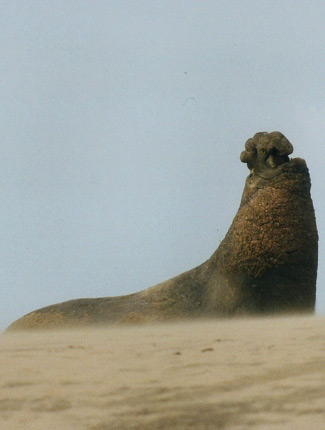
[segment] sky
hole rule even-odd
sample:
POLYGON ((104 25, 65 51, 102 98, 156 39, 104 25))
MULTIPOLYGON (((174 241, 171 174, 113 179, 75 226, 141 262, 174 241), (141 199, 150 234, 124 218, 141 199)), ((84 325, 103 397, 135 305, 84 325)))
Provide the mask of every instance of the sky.
POLYGON ((0 249, 1 299, 0 330, 25 313, 47 305, 75 298, 121 295, 141 290, 192 268, 209 258, 225 235, 238 208, 248 169, 238 160, 245 141, 259 131, 281 131, 294 145, 294 155, 306 159, 312 179, 312 192, 320 239, 316 312, 325 315, 324 191, 325 97, 325 8, 323 0, 241 0, 110 0, 25 0, 0 0, 0 7, 0 131, 2 155, 0 161, 1 245, 0 249))

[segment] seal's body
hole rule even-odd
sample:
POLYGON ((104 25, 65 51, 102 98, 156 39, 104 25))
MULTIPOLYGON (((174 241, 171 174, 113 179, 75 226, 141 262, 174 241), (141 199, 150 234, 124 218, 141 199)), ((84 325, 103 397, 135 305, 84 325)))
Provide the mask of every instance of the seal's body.
POLYGON ((13 323, 8 329, 27 329, 71 327, 170 320, 178 318, 213 317, 281 312, 313 312, 315 304, 318 240, 314 211, 310 193, 310 177, 305 161, 298 158, 290 160, 288 156, 293 149, 289 141, 279 132, 266 133, 262 132, 247 141, 240 161, 247 163, 250 173, 246 181, 239 209, 228 232, 216 251, 206 262, 191 270, 155 286, 128 296, 73 300, 43 308, 26 315, 13 323))

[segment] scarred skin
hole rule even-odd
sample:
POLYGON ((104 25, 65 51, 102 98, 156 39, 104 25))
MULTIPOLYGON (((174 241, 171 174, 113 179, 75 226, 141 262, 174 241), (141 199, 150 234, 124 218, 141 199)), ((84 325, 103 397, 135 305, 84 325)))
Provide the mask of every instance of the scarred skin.
POLYGON ((243 315, 300 312, 313 312, 315 304, 318 246, 318 238, 314 210, 310 194, 310 177, 305 161, 299 158, 290 160, 288 156, 294 151, 291 143, 279 132, 260 132, 247 141, 240 158, 250 169, 238 211, 224 239, 211 257, 201 265, 176 277, 137 293, 125 296, 73 300, 49 306, 27 314, 10 325, 8 330, 67 328, 158 321, 200 317, 224 317, 243 315))

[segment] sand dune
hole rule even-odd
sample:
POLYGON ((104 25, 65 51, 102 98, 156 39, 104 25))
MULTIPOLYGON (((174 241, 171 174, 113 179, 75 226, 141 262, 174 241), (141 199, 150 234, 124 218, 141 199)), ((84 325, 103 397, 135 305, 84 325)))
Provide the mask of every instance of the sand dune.
POLYGON ((1 374, 0 425, 1 430, 69 430, 125 430, 192 429, 199 430, 222 429, 325 429, 325 317, 291 317, 262 319, 190 322, 152 326, 124 327, 72 332, 30 333, 3 334, 0 339, 0 370, 1 374))

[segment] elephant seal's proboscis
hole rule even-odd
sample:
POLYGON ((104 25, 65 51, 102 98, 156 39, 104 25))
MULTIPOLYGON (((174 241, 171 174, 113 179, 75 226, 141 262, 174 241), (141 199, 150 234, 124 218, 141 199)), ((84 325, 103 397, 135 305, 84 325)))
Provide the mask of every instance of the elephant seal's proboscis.
POLYGON ((310 177, 305 161, 299 158, 288 159, 294 148, 284 135, 279 132, 259 132, 246 142, 245 148, 240 157, 242 162, 247 163, 250 173, 246 181, 239 209, 224 239, 210 258, 199 266, 171 279, 140 292, 124 296, 72 300, 43 308, 27 314, 10 325, 8 330, 68 328, 87 326, 103 326, 111 324, 129 324, 154 321, 170 321, 178 319, 283 313, 314 312, 315 301, 318 247, 318 238, 314 210, 310 193, 310 177))

